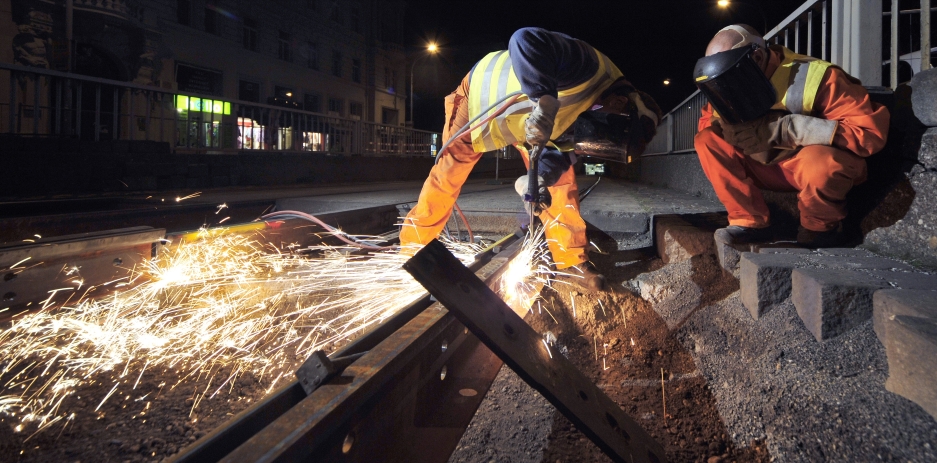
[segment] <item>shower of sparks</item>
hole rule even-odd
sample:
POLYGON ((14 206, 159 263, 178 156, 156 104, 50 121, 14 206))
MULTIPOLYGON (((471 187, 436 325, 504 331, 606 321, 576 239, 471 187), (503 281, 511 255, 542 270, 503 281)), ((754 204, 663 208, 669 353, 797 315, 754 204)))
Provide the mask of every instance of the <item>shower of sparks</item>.
MULTIPOLYGON (((387 318, 422 295, 425 291, 401 266, 409 257, 392 251, 360 255, 358 248, 318 246, 301 250, 312 258, 261 244, 246 236, 202 229, 197 240, 177 244, 123 278, 109 283, 117 289, 110 295, 96 300, 84 296, 92 289, 65 288, 50 296, 47 310, 25 314, 0 333, 0 413, 38 432, 72 416, 78 390, 83 399, 99 403, 100 414, 108 402, 148 394, 165 385, 171 388, 208 379, 196 403, 231 389, 238 377, 249 373, 269 390, 293 376, 293 368, 315 350, 330 351, 387 318), (177 379, 152 386, 157 381, 140 381, 167 372, 177 379), (63 303, 51 304, 52 297, 74 296, 63 303)), ((472 244, 446 243, 450 250, 463 262, 471 262, 480 248, 472 244)))
POLYGON ((509 263, 500 280, 499 293, 508 305, 516 310, 532 310, 533 304, 538 299, 540 286, 550 283, 554 273, 550 267, 549 252, 542 228, 538 228, 532 233, 528 233, 519 251, 509 263))

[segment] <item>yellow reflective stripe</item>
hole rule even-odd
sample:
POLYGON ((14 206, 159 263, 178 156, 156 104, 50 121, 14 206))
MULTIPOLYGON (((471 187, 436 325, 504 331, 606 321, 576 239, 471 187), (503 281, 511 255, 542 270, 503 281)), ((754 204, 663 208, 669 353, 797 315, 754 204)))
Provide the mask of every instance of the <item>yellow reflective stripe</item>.
MULTIPOLYGON (((507 75, 502 72, 507 65, 508 70, 512 68, 509 59, 509 54, 504 52, 496 59, 490 75, 493 79, 489 80, 488 97, 489 105, 495 103, 506 94, 499 92, 506 89, 507 75), (498 76, 497 81, 494 81, 494 76, 498 76)), ((489 136, 483 138, 485 147, 485 151, 491 151, 503 146, 505 146, 505 141, 497 125, 497 120, 493 120, 484 126, 484 131, 487 131, 489 136)), ((492 108, 486 116, 495 112, 498 108, 492 108)))
POLYGON ((827 70, 833 65, 823 61, 817 60, 810 63, 805 85, 803 100, 803 106, 804 114, 810 115, 813 112, 819 90, 827 70))

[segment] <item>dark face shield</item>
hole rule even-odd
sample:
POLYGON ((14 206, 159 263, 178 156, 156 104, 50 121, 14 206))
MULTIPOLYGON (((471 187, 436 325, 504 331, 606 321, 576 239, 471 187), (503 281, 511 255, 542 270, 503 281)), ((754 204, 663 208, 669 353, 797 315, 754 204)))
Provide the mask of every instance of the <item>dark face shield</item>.
POLYGON ((575 154, 582 156, 588 156, 622 162, 627 162, 629 155, 637 156, 643 153, 645 147, 656 131, 656 126, 649 118, 639 117, 636 110, 627 115, 614 114, 595 111, 586 111, 578 117, 573 127, 573 141, 575 154))
POLYGON ((751 121, 763 116, 776 102, 776 90, 751 56, 757 46, 752 46, 721 52, 698 60, 695 67, 694 78, 699 89, 707 98, 722 119, 731 124, 751 121))

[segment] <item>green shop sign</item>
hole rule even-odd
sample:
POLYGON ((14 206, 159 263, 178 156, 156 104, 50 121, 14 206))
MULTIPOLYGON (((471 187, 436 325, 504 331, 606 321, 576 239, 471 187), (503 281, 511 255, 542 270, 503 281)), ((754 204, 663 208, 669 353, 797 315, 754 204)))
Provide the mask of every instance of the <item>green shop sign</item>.
POLYGON ((186 110, 207 112, 226 115, 231 115, 231 103, 218 100, 205 99, 197 97, 193 97, 182 95, 175 95, 175 105, 176 109, 181 111, 186 110))

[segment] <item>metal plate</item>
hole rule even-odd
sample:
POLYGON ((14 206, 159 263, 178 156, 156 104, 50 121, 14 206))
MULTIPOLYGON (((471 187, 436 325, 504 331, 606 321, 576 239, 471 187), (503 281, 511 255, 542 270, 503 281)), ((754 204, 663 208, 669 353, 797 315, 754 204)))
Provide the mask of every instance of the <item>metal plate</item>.
POLYGON ((613 460, 624 463, 639 462, 661 463, 665 461, 664 449, 614 402, 568 360, 557 352, 551 352, 540 336, 494 293, 490 288, 463 265, 439 242, 434 240, 406 263, 403 267, 457 317, 468 328, 523 379, 546 398, 613 460))

